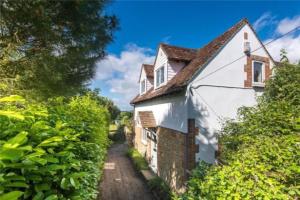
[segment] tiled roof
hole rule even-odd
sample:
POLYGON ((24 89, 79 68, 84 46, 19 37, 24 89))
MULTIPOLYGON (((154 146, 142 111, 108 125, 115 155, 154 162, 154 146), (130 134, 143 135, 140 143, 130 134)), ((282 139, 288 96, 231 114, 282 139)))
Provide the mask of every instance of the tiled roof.
POLYGON ((148 78, 154 78, 154 71, 153 73, 154 69, 154 66, 149 64, 144 64, 142 65, 145 71, 147 79, 148 78))
POLYGON ((154 116, 152 111, 142 111, 138 112, 138 113, 141 123, 142 127, 147 128, 156 127, 156 124, 154 116))
MULTIPOLYGON (((235 25, 206 45, 202 48, 197 50, 195 58, 192 59, 189 64, 176 74, 171 80, 167 82, 167 84, 155 90, 152 88, 142 95, 138 95, 129 103, 134 104, 161 96, 169 94, 180 91, 185 88, 187 83, 197 71, 212 59, 219 51, 245 24, 249 24, 247 19, 243 19, 235 25)), ((170 54, 170 52, 166 52, 166 54, 170 54)), ((166 50, 168 48, 162 47, 166 50)))
POLYGON ((166 54, 168 58, 168 59, 179 60, 185 61, 189 61, 193 60, 196 56, 197 50, 195 49, 186 48, 174 46, 162 43, 161 42, 160 46, 166 54))

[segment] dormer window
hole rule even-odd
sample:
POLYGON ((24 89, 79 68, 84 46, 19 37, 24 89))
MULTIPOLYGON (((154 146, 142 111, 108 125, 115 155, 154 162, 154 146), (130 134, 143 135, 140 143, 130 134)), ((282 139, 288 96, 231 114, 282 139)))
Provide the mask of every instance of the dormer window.
POLYGON ((142 94, 146 92, 146 78, 144 81, 143 79, 140 83, 140 94, 142 94))
POLYGON ((263 86, 264 84, 264 64, 263 62, 253 61, 253 85, 259 86, 263 86))
POLYGON ((156 83, 156 87, 158 87, 165 82, 165 72, 164 74, 165 67, 163 66, 159 68, 158 68, 155 73, 156 78, 155 78, 156 80, 155 85, 156 83))

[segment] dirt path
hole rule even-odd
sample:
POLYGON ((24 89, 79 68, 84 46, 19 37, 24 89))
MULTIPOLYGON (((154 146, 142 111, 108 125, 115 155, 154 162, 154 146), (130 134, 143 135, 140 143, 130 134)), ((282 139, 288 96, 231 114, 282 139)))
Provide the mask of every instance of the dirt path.
POLYGON ((126 152, 128 147, 124 144, 114 144, 109 150, 107 159, 105 164, 103 180, 100 186, 100 190, 101 194, 98 200, 153 200, 153 198, 145 183, 137 173, 128 157, 126 156, 126 152))

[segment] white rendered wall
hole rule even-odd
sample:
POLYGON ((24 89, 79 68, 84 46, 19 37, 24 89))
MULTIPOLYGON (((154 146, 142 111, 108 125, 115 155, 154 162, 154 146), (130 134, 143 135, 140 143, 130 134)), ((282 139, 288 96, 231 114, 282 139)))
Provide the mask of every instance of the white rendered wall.
POLYGON ((186 99, 183 94, 182 96, 172 96, 168 97, 160 98, 150 101, 142 103, 136 105, 134 110, 135 122, 139 111, 152 111, 154 115, 156 121, 156 125, 159 126, 176 130, 185 133, 187 132, 187 110, 188 106, 186 104, 186 99))
MULTIPOLYGON (((251 49, 253 50, 261 46, 261 45, 248 25, 245 25, 235 36, 217 55, 201 72, 196 75, 187 88, 200 86, 196 89, 192 89, 194 95, 191 95, 188 88, 189 101, 188 118, 196 118, 196 126, 198 126, 200 131, 196 141, 199 145, 200 150, 196 157, 197 162, 199 159, 212 163, 216 160, 214 158, 215 150, 217 150, 217 141, 216 136, 221 127, 221 124, 224 119, 232 119, 236 118, 238 108, 244 106, 252 106, 256 104, 256 96, 261 94, 262 90, 246 89, 242 89, 244 86, 244 80, 246 80, 246 75, 244 71, 244 66, 246 63, 246 57, 236 62, 201 80, 200 79, 213 72, 223 66, 244 55, 244 32, 248 32, 248 40, 250 43, 251 49), (222 86, 241 87, 241 89, 220 87, 202 86, 205 85, 213 85, 222 86)), ((262 48, 252 54, 267 57, 268 55, 263 48, 262 48)), ((272 60, 269 67, 273 67, 272 60)))

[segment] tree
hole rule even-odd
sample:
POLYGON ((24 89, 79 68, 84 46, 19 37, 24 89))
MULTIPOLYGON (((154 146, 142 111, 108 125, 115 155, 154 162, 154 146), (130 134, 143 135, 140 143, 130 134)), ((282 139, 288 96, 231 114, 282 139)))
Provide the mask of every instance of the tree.
POLYGON ((108 2, 107 0, 80 1, 18 0, 20 1, 1 0, 0 5, 0 75, 1 82, 14 89, 14 92, 18 91, 24 94, 29 94, 33 93, 43 98, 58 95, 71 95, 77 92, 93 77, 95 69, 95 62, 104 57, 105 53, 105 48, 113 39, 113 33, 117 27, 117 17, 104 14, 104 9, 108 2))
POLYGON ((281 49, 280 51, 280 55, 281 57, 280 62, 281 62, 284 63, 282 62, 289 63, 289 59, 288 59, 286 50, 285 49, 281 49))
POLYGON ((97 102, 100 106, 104 106, 109 111, 110 115, 110 117, 111 121, 112 121, 116 120, 120 113, 121 112, 119 108, 115 105, 113 101, 106 97, 100 95, 100 90, 101 89, 97 88, 93 90, 89 89, 90 88, 86 88, 81 91, 81 95, 87 95, 91 96, 91 98, 97 102))

